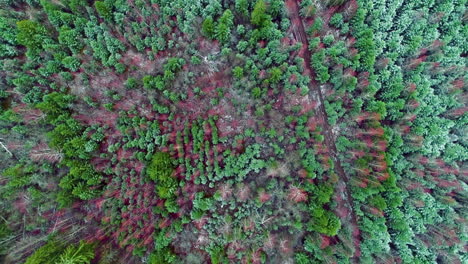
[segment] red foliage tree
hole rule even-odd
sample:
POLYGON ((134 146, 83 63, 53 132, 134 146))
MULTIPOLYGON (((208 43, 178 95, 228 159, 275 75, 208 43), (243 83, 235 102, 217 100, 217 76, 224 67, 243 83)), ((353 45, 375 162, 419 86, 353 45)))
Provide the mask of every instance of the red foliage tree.
POLYGON ((298 202, 302 202, 307 200, 307 192, 295 186, 291 186, 289 190, 288 198, 293 201, 297 203, 298 202))

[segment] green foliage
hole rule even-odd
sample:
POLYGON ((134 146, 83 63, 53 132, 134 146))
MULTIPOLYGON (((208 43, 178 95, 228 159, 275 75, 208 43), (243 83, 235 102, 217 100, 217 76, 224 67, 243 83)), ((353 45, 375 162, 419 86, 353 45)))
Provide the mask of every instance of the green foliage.
POLYGON ((87 264, 91 263, 91 260, 94 259, 95 254, 94 253, 95 244, 90 244, 83 242, 85 241, 80 241, 78 245, 69 245, 59 257, 59 260, 55 263, 58 264, 87 264))
POLYGON ((217 40, 218 40, 222 43, 225 43, 229 41, 231 35, 229 27, 225 24, 219 23, 216 28, 215 32, 215 36, 217 40))
POLYGON ((18 33, 17 34, 17 39, 18 43, 25 46, 33 52, 37 52, 42 46, 44 42, 48 37, 46 28, 42 25, 36 22, 29 20, 22 20, 17 22, 18 33))
POLYGON ((75 54, 79 53, 83 48, 84 46, 80 38, 82 37, 80 33, 75 29, 71 29, 67 27, 61 27, 59 33, 59 38, 58 36, 59 43, 67 47, 75 54))
POLYGON ((193 207, 195 211, 197 210, 206 211, 212 208, 213 204, 213 200, 209 198, 204 198, 204 193, 200 192, 198 193, 197 193, 194 200, 193 201, 193 207))
POLYGON ((243 72, 243 68, 238 66, 237 66, 233 69, 232 73, 233 71, 233 76, 237 78, 237 79, 241 79, 242 78, 244 73, 243 72))
MULTIPOLYGON (((137 78, 131 77, 129 77, 126 82, 125 85, 126 87, 130 89, 134 89, 137 88, 138 83, 136 79, 137 78)), ((147 85, 148 87, 148 84, 147 85)))
POLYGON ((66 56, 62 61, 62 63, 64 67, 69 69, 72 71, 76 71, 80 68, 81 64, 79 60, 77 58, 70 56, 66 56))
POLYGON ((16 48, 15 45, 17 45, 17 30, 14 25, 15 25, 15 21, 2 16, 0 18, 0 43, 1 41, 0 50, 0 56, 4 56, 9 57, 16 56, 18 53, 16 48))
POLYGON ((116 71, 116 72, 120 74, 124 73, 126 69, 126 66, 122 63, 118 63, 114 66, 116 71))
MULTIPOLYGON (((12 230, 9 228, 5 222, 1 222, 3 223, 0 223, 0 241, 7 241, 11 238, 12 234, 12 230)), ((7 252, 9 243, 2 243, 2 245, 0 247, 0 256, 5 255, 7 252)))
POLYGON ((54 239, 52 239, 35 251, 32 255, 27 258, 25 263, 23 264, 41 264, 58 263, 56 262, 60 260, 60 255, 66 247, 61 243, 54 239))
MULTIPOLYGON (((2 218, 0 228, 0 254, 9 254, 7 261, 20 263, 29 242, 42 241, 52 226, 66 233, 66 241, 82 233, 83 227, 101 218, 100 228, 111 241, 98 250, 104 256, 115 244, 134 254, 132 261, 154 263, 258 263, 313 263, 386 262, 397 259, 403 263, 462 263, 466 254, 463 218, 463 168, 468 156, 466 149, 465 77, 466 59, 466 1, 336 0, 300 0, 298 18, 295 3, 278 0, 194 1, 174 0, 96 1, 0 0, 0 135, 2 218), (72 229, 61 230, 62 222, 49 221, 50 212, 59 213, 56 201, 60 207, 74 206, 64 217, 75 225, 72 229), (348 211, 347 215, 344 229, 335 213, 348 211), (359 259, 357 255, 355 227, 360 230, 359 259), (155 181, 156 195, 148 187, 148 181, 155 181), (315 78, 321 87, 310 87, 310 78, 315 78), (87 221, 78 221, 82 211, 87 214, 87 221), (307 40, 309 52, 300 49, 307 40), (206 38, 198 43, 200 31, 206 38)), ((47 243, 28 258, 27 263, 113 263, 118 260, 94 259, 93 244, 65 245, 56 240, 47 243)))
POLYGON ((225 262, 226 261, 224 249, 220 247, 214 247, 210 249, 210 259, 212 264, 220 264, 225 262))
POLYGON ((61 243, 56 239, 51 239, 44 245, 38 249, 29 257, 24 264, 89 264, 94 257, 95 244, 90 244, 80 241, 78 245, 70 245, 66 247, 65 245, 61 243))
POLYGON ((171 251, 168 247, 164 247, 164 248, 153 251, 149 257, 149 262, 147 263, 154 264, 166 264, 175 263, 176 259, 176 257, 171 251))
POLYGON ((315 15, 316 9, 316 7, 314 3, 312 3, 312 0, 304 0, 300 2, 300 15, 304 17, 310 17, 314 15, 315 15))
POLYGON ((253 97, 258 99, 259 97, 260 99, 263 94, 262 90, 260 89, 262 88, 256 87, 252 89, 252 95, 253 97))
POLYGON ((269 20, 271 19, 267 13, 266 14, 267 9, 266 5, 264 1, 265 0, 257 0, 257 1, 254 6, 253 10, 251 14, 251 23, 254 25, 262 27, 266 25, 269 20))
POLYGON ((312 209, 312 215, 311 213, 312 220, 308 223, 308 227, 307 227, 309 231, 316 231, 320 233, 324 234, 328 236, 332 236, 336 235, 341 227, 341 223, 338 217, 334 213, 319 207, 312 209))
POLYGON ((341 227, 341 223, 338 217, 332 212, 328 210, 324 209, 324 205, 329 203, 333 194, 333 189, 331 185, 327 184, 316 185, 312 184, 308 184, 306 189, 311 196, 309 203, 309 208, 311 215, 311 219, 308 224, 307 227, 309 231, 316 231, 320 233, 324 234, 328 236, 333 236, 337 234, 341 227))
POLYGON ((327 82, 330 78, 330 74, 328 72, 328 68, 325 64, 324 66, 324 61, 326 56, 324 48, 312 55, 311 63, 316 72, 316 80, 321 81, 319 82, 323 83, 327 82))
POLYGON ((204 36, 211 39, 214 39, 215 35, 215 25, 214 21, 212 17, 208 17, 203 21, 202 26, 202 28, 201 29, 204 36))
POLYGON ((241 16, 247 17, 249 14, 249 1, 247 0, 236 0, 235 3, 235 7, 237 12, 241 14, 243 15, 241 16))
POLYGON ((270 77, 269 79, 271 83, 278 83, 280 81, 282 74, 282 70, 277 67, 275 67, 269 70, 270 77))
POLYGON ((218 20, 218 24, 225 24, 228 28, 232 28, 234 25, 234 17, 230 9, 226 9, 223 13, 221 17, 218 20))
MULTIPOLYGON (((231 36, 231 30, 234 24, 233 21, 233 16, 232 12, 228 9, 226 10, 225 10, 223 14, 218 20, 217 25, 215 29, 215 36, 221 43, 225 43, 228 42, 231 36)), ((209 36, 209 34, 206 35, 209 36)))
POLYGON ((59 117, 67 114, 67 113, 70 108, 70 104, 74 101, 75 97, 72 95, 68 95, 63 93, 53 92, 44 96, 43 100, 44 101, 36 105, 37 108, 43 111, 47 114, 47 119, 53 124, 57 122, 59 117))
POLYGON ((100 16, 108 21, 111 21, 112 19, 112 13, 111 9, 107 4, 106 2, 102 1, 97 1, 93 3, 95 4, 94 5, 96 9, 96 10, 100 16))
POLYGON ((144 88, 149 89, 156 89, 160 91, 164 90, 169 86, 171 82, 175 80, 175 74, 182 69, 182 66, 186 63, 184 59, 178 58, 169 58, 163 66, 164 71, 163 75, 152 76, 148 75, 144 76, 142 80, 144 88))
POLYGON ((346 1, 344 0, 328 0, 327 3, 328 6, 337 6, 341 5, 346 1))
POLYGON ((152 180, 156 182, 156 186, 157 192, 159 197, 165 199, 173 197, 174 193, 178 186, 177 181, 173 176, 174 167, 171 158, 169 154, 164 152, 157 152, 153 157, 150 163, 147 168, 147 174, 152 180))
POLYGON ((334 26, 338 28, 340 28, 342 26, 343 22, 343 15, 340 13, 336 13, 331 17, 330 21, 330 25, 334 26))

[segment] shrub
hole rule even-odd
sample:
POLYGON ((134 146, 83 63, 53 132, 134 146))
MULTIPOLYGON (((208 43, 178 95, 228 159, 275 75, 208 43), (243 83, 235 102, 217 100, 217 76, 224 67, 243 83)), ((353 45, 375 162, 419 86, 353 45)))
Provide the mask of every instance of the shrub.
POLYGON ((159 152, 154 154, 150 163, 147 168, 147 174, 152 180, 156 182, 156 187, 159 197, 166 199, 172 197, 172 196, 177 188, 177 183, 176 179, 172 175, 174 168, 171 158, 169 154, 165 152, 159 152))

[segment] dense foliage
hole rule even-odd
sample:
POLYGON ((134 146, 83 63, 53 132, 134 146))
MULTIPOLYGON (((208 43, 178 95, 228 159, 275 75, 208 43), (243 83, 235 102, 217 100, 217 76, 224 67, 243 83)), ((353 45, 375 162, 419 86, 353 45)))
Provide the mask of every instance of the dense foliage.
POLYGON ((466 0, 229 0, 111 0, 95 1, 73 0, 1 0, 0 11, 0 263, 54 264, 119 263, 300 263, 467 263, 466 163, 468 154, 466 99, 467 29, 466 0))

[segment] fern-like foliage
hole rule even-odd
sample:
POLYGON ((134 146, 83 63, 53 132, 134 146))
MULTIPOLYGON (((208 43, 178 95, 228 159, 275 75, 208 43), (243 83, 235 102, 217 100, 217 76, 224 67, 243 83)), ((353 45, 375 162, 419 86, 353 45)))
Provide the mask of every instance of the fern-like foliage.
POLYGON ((90 244, 82 241, 77 245, 70 245, 66 247, 56 239, 50 240, 44 245, 38 249, 28 258, 24 264, 89 264, 95 256, 94 250, 95 248, 95 244, 90 244))
POLYGON ((71 245, 66 248, 63 253, 59 256, 59 260, 55 263, 58 264, 89 264, 91 261, 95 256, 94 252, 95 244, 90 244, 83 242, 85 241, 80 241, 79 245, 71 245))
POLYGON ((59 254, 64 250, 64 246, 56 240, 52 239, 53 240, 50 240, 44 245, 38 249, 30 256, 29 256, 24 264, 44 264, 55 263, 58 259, 59 254))

